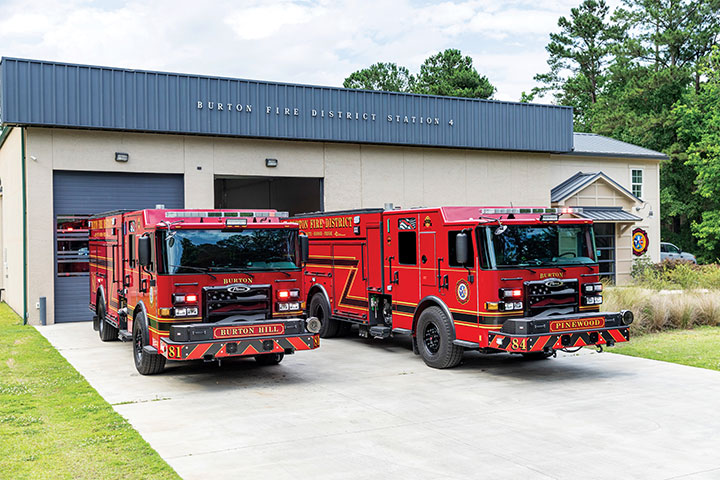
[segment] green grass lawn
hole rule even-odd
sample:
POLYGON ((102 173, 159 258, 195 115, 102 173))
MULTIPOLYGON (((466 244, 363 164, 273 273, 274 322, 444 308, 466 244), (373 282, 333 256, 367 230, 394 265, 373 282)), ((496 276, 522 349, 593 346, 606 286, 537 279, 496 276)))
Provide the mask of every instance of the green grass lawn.
POLYGON ((703 326, 690 330, 675 330, 635 337, 631 337, 630 342, 619 344, 607 351, 615 353, 670 362, 720 371, 720 327, 703 326))
POLYGON ((142 438, 33 327, 22 325, 19 317, 5 304, 0 304, 0 478, 5 479, 148 479, 180 478, 142 438))

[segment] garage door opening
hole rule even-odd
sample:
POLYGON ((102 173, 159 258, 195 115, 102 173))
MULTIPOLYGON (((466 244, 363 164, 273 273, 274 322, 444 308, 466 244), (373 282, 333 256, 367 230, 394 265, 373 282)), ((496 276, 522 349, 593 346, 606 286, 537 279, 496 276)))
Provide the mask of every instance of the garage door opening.
POLYGON ((260 209, 271 208, 280 211, 286 211, 292 214, 323 211, 323 178, 291 177, 215 177, 215 208, 236 209, 260 209))
POLYGON ((89 309, 89 239, 88 220, 93 214, 120 209, 135 209, 152 208, 158 204, 163 204, 168 208, 184 208, 183 175, 58 171, 53 173, 53 201, 56 224, 54 298, 55 303, 54 318, 56 323, 83 321, 89 321, 93 318, 89 309))

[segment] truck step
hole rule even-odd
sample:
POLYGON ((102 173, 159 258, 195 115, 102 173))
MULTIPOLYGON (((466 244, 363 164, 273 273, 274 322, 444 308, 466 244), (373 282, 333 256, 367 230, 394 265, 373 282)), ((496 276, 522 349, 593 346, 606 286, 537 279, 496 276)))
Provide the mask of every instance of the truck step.
POLYGON ((126 330, 119 330, 119 339, 124 342, 131 341, 132 339, 132 334, 126 330))
POLYGON ((393 334, 410 335, 412 334, 412 330, 403 328, 396 327, 398 328, 393 328, 392 331, 393 334))
POLYGON ((391 328, 387 326, 383 326, 375 325, 376 326, 371 326, 369 331, 371 336, 374 338, 379 338, 384 339, 389 337, 391 333, 391 328))

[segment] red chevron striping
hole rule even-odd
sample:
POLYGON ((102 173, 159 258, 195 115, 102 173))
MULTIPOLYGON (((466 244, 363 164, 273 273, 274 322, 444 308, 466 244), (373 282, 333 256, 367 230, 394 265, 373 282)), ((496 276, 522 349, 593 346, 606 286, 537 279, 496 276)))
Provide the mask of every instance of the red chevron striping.
POLYGON ((531 350, 532 351, 541 351, 546 345, 550 339, 551 337, 549 336, 539 337, 535 344, 531 350))
POLYGON ((241 355, 245 355, 258 354, 258 351, 250 344, 242 353, 241 355))
POLYGON ((617 342, 623 342, 627 341, 620 331, 621 330, 610 330, 610 333, 613 338, 617 342))
POLYGON ((289 342, 294 346, 296 350, 304 350, 308 349, 308 347, 300 338, 294 337, 296 338, 288 338, 289 342))
POLYGON ((185 358, 189 360, 192 359, 197 359, 202 358, 202 357, 212 345, 213 344, 201 344, 197 346, 193 349, 193 351, 185 358))

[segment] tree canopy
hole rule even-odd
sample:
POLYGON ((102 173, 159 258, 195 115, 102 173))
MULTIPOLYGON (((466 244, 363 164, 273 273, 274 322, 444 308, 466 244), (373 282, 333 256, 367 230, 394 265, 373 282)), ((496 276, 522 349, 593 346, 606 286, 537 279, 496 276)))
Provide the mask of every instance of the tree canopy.
POLYGON ((393 63, 377 63, 353 73, 344 80, 343 86, 349 88, 391 91, 472 98, 489 98, 495 93, 495 88, 485 76, 479 74, 473 66, 472 58, 468 56, 463 56, 460 50, 454 49, 448 49, 428 57, 420 67, 420 71, 416 75, 411 74, 407 68, 393 63))
POLYGON ((379 62, 367 68, 354 72, 344 80, 343 85, 346 88, 372 90, 392 91, 399 92, 410 92, 414 86, 415 82, 415 78, 410 74, 408 69, 402 66, 398 67, 395 63, 385 63, 379 62))
POLYGON ((720 179, 720 158, 712 153, 713 131, 718 132, 712 112, 719 106, 712 101, 718 78, 709 70, 718 60, 709 56, 720 35, 720 0, 624 0, 624 6, 610 13, 604 0, 585 0, 558 21, 559 32, 551 34, 547 47, 549 72, 536 75, 535 80, 541 84, 520 99, 527 102, 539 94, 552 94, 556 102, 575 107, 575 130, 597 133, 666 153, 670 159, 661 164, 662 239, 681 245, 683 249, 697 252, 704 261, 716 261, 720 255, 720 225, 713 232, 712 223, 720 219, 720 203, 714 205, 708 188, 720 193, 720 181, 713 183, 715 165, 720 179))

